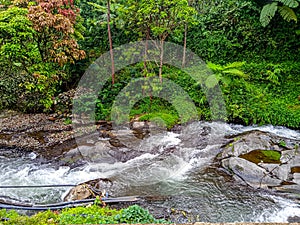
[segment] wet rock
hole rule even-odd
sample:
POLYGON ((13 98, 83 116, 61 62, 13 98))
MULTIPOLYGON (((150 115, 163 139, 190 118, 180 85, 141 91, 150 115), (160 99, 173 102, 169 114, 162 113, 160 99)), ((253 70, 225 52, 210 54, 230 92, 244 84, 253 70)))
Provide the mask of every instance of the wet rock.
POLYGON ((141 121, 135 121, 131 124, 131 128, 134 129, 141 130, 147 128, 145 127, 149 127, 147 124, 147 122, 141 121))
POLYGON ((114 138, 111 139, 110 142, 114 147, 125 147, 134 149, 135 148, 140 144, 141 140, 135 136, 132 130, 128 129, 119 129, 121 130, 116 130, 112 131, 114 138))
POLYGON ((222 147, 221 152, 217 157, 220 162, 222 167, 226 169, 237 180, 242 181, 255 188, 264 188, 286 193, 292 194, 300 193, 300 168, 300 155, 297 150, 297 141, 284 138, 265 132, 259 131, 251 131, 232 137, 231 141, 222 147))
MULTIPOLYGON (((288 217, 288 219, 287 219, 289 223, 300 223, 300 216, 291 216, 293 217, 288 217)), ((299 99, 300 101, 300 97, 299 95, 299 99)))
POLYGON ((79 161, 91 162, 96 163, 112 163, 116 162, 116 159, 112 157, 109 153, 111 149, 111 145, 106 141, 102 141, 96 143, 92 145, 82 145, 70 150, 64 154, 64 155, 60 160, 65 162, 68 163, 75 163, 79 161))
POLYGON ((266 170, 247 160, 241 158, 235 157, 231 157, 222 161, 222 166, 232 172, 232 173, 240 178, 249 185, 256 188, 266 188, 280 185, 281 181, 280 179, 274 178, 273 179, 272 174, 269 174, 266 170))
POLYGON ((73 188, 67 193, 63 199, 63 201, 70 201, 81 200, 90 198, 94 198, 97 196, 105 196, 112 187, 113 184, 111 180, 104 178, 100 178, 81 183, 79 184, 73 188))
POLYGON ((222 152, 222 153, 221 157, 224 158, 233 156, 237 157, 243 154, 246 154, 254 150, 278 150, 281 148, 277 145, 273 145, 272 142, 272 137, 267 133, 259 131, 250 131, 238 136, 234 137, 232 141, 228 144, 227 145, 222 152))
POLYGON ((110 152, 110 155, 114 157, 117 161, 122 162, 127 162, 127 161, 135 158, 142 155, 144 153, 134 150, 135 149, 124 148, 120 148, 116 150, 110 152))

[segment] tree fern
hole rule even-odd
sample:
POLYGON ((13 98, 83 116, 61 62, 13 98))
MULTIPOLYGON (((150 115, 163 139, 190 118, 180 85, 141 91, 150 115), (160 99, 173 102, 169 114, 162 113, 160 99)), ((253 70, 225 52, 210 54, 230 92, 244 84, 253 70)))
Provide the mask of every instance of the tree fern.
POLYGON ((260 21, 263 27, 267 26, 270 22, 271 20, 274 16, 277 10, 277 4, 278 4, 277 2, 273 2, 273 3, 265 5, 262 10, 260 16, 260 21))
POLYGON ((278 13, 279 12, 283 19, 289 22, 289 21, 294 20, 296 23, 297 21, 297 17, 295 13, 292 9, 298 7, 299 5, 300 0, 277 0, 273 2, 264 6, 261 12, 260 17, 260 21, 262 25, 264 27, 268 25, 278 9, 278 13), (282 3, 284 5, 282 6, 278 6, 278 3, 282 3))
POLYGON ((291 8, 295 8, 298 7, 299 4, 297 0, 277 0, 277 1, 282 3, 286 6, 291 8))
POLYGON ((295 20, 293 21, 297 22, 297 17, 294 11, 290 8, 286 6, 278 6, 278 11, 283 18, 285 20, 289 22, 292 20, 295 20))

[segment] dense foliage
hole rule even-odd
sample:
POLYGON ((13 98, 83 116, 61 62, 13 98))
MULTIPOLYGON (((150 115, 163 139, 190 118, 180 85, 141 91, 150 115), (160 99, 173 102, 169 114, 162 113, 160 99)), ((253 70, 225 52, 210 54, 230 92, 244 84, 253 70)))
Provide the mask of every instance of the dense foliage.
POLYGON ((20 1, 13 2, 8 8, 0 11, 0 37, 1 47, 0 51, 1 65, 4 70, 1 71, 1 93, 5 96, 10 93, 5 99, 11 99, 11 102, 5 101, 1 105, 15 106, 26 111, 36 111, 50 108, 52 104, 52 99, 57 92, 62 81, 68 79, 69 75, 67 71, 68 64, 73 63, 77 60, 84 58, 85 52, 79 49, 76 38, 81 36, 80 31, 80 23, 78 23, 79 9, 74 6, 73 1, 38 1, 34 2, 20 1), (21 94, 17 91, 16 95, 12 92, 16 90, 10 90, 10 84, 14 87, 19 86, 21 90, 21 94), (23 76, 22 82, 19 84, 19 76, 23 76), (17 78, 12 80, 13 75, 17 78))
MULTIPOLYGON (((174 42, 190 49, 204 60, 210 69, 215 73, 225 99, 228 116, 227 121, 248 124, 272 124, 299 128, 300 118, 299 83, 300 79, 299 40, 299 25, 296 21, 299 14, 299 0, 254 1, 246 0, 233 1, 199 0, 162 1, 159 5, 156 1, 114 0, 110 2, 110 19, 111 37, 114 47, 138 40, 157 39, 161 42, 161 55, 163 58, 163 41, 174 42)), ((54 110, 53 101, 60 92, 76 87, 81 76, 90 64, 102 54, 109 50, 109 44, 107 16, 107 1, 85 0, 71 1, 64 0, 48 1, 39 0, 31 2, 21 1, 2 1, 0 11, 0 64, 3 69, 0 73, 0 109, 11 108, 27 112, 48 111, 54 110)), ((211 120, 211 114, 207 100, 200 86, 179 68, 146 62, 141 62, 116 72, 114 82, 108 81, 104 84, 96 102, 88 101, 81 106, 81 111, 89 110, 88 104, 96 104, 96 119, 110 119, 110 112, 115 98, 132 79, 142 77, 160 76, 171 80, 182 87, 189 95, 196 105, 200 119, 211 120)), ((139 115, 140 120, 149 120, 161 118, 168 128, 179 121, 178 113, 169 102, 152 96, 146 96, 135 104, 130 113, 132 117, 139 115)), ((87 101, 92 96, 86 95, 87 101)))
POLYGON ((15 211, 0 210, 0 216, 1 224, 5 225, 14 224, 22 224, 27 225, 34 224, 38 225, 51 224, 55 225, 56 224, 64 225, 65 224, 121 224, 119 223, 128 224, 143 224, 164 223, 168 223, 166 220, 156 219, 146 210, 137 205, 130 206, 127 208, 120 210, 111 209, 107 207, 102 208, 94 204, 94 205, 86 207, 68 208, 61 211, 47 211, 38 213, 32 216, 28 216, 20 215, 15 211))

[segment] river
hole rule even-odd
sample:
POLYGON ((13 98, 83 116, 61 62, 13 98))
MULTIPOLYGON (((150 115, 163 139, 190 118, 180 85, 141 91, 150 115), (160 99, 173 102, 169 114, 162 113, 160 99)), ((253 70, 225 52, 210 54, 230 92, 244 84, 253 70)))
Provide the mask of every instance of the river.
MULTIPOLYGON (((18 154, 9 157, 0 153, 0 185, 32 185, 55 184, 75 184, 97 178, 109 178, 114 182, 113 189, 108 191, 114 196, 126 196, 130 195, 147 196, 163 196, 164 200, 154 201, 148 205, 149 209, 157 208, 166 211, 186 212, 176 218, 176 222, 192 222, 196 221, 209 222, 287 222, 288 218, 300 215, 300 205, 296 200, 288 199, 263 190, 254 190, 235 181, 222 170, 214 166, 214 158, 227 135, 237 134, 247 131, 257 129, 300 141, 300 132, 282 127, 266 126, 257 127, 251 126, 231 125, 220 123, 197 122, 189 125, 182 133, 166 132, 151 135, 140 142, 137 148, 144 153, 126 162, 118 162, 113 164, 101 163, 90 163, 74 168, 66 166, 59 166, 50 162, 40 161, 34 153, 18 154), (205 144, 196 146, 190 144, 191 140, 189 136, 194 136, 204 131, 209 126, 210 138, 205 144), (150 149, 156 149, 156 153, 150 153, 150 149)), ((59 202, 67 192, 68 188, 56 188, 0 189, 2 196, 6 196, 24 201, 39 203, 59 202)))

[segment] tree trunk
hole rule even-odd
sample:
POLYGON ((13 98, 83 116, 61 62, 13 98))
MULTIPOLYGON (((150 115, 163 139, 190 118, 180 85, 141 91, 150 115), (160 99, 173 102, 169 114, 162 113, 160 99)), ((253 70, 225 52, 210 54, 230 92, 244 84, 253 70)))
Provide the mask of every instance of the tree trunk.
POLYGON ((160 58, 159 71, 159 75, 160 83, 162 83, 162 69, 163 65, 164 51, 164 41, 165 40, 161 39, 160 44, 160 58))
POLYGON ((186 67, 185 66, 186 58, 186 46, 187 42, 186 44, 187 40, 187 32, 188 26, 186 22, 185 26, 184 35, 184 46, 183 53, 182 64, 182 68, 186 67))
MULTIPOLYGON (((185 23, 184 36, 184 46, 183 53, 182 64, 182 68, 186 67, 185 66, 186 60, 186 51, 187 39, 188 25, 189 24, 185 23)), ((190 7, 191 3, 191 0, 188 0, 188 4, 190 7)))
POLYGON ((146 77, 148 72, 147 65, 147 61, 148 47, 148 43, 150 36, 150 32, 148 28, 147 29, 146 39, 145 42, 144 57, 144 77, 146 77))
POLYGON ((115 68, 114 61, 113 48, 111 32, 110 23, 110 0, 107 0, 107 22, 108 36, 110 48, 111 67, 112 79, 112 84, 114 84, 115 76, 115 68))

